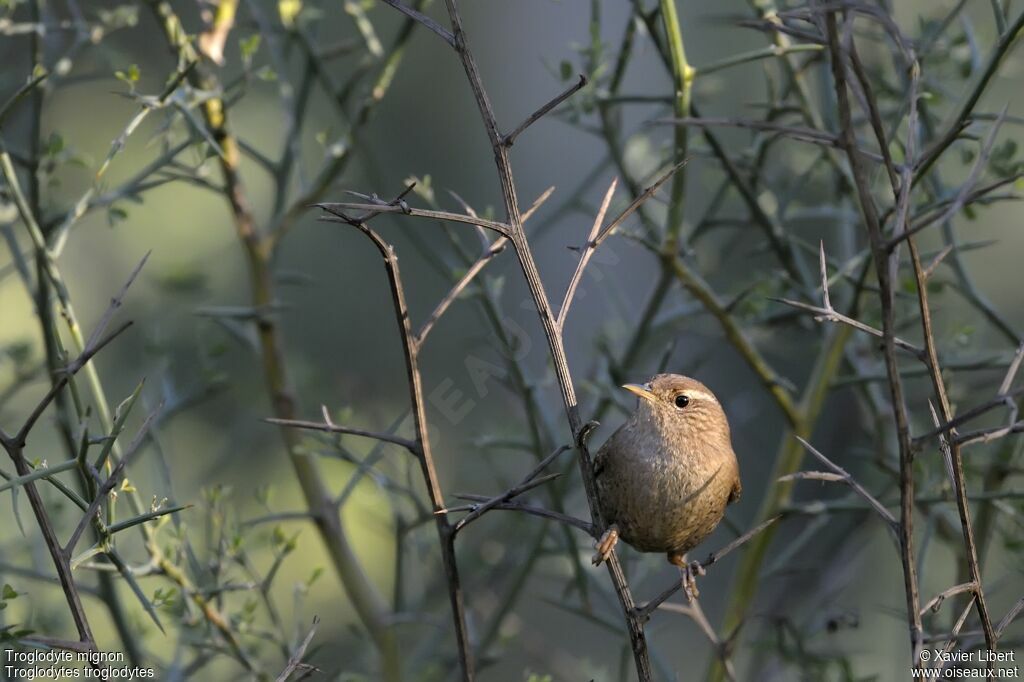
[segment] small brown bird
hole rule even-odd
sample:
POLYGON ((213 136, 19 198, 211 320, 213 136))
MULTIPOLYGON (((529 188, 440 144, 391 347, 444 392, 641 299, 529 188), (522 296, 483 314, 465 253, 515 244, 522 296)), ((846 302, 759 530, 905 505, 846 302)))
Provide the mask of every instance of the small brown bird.
POLYGON ((739 499, 741 490, 737 460, 732 447, 728 422, 722 407, 713 393, 699 381, 681 375, 659 374, 643 385, 628 384, 623 387, 639 397, 637 410, 602 446, 595 457, 594 468, 600 511, 608 526, 597 546, 594 563, 598 564, 607 559, 619 537, 641 552, 666 552, 669 562, 683 570, 683 586, 689 599, 698 595, 694 574, 704 574, 699 562, 688 563, 685 554, 709 535, 722 520, 727 505, 739 499))

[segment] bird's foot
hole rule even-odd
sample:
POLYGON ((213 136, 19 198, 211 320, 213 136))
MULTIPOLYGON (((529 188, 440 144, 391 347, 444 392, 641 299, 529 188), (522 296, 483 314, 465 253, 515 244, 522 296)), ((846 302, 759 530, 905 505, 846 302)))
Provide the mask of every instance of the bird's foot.
POLYGON ((592 433, 600 424, 598 421, 591 420, 582 425, 576 437, 576 446, 580 449, 585 448, 592 433))
POLYGON ((691 603, 699 596, 699 592, 696 582, 697 577, 706 575, 706 571, 700 561, 687 562, 685 555, 669 553, 668 557, 669 561, 680 569, 681 573, 681 585, 688 602, 691 603))
POLYGON ((592 563, 596 566, 598 566, 610 557, 619 539, 619 529, 616 524, 612 524, 607 528, 598 541, 595 546, 596 552, 592 558, 592 563))
POLYGON ((686 564, 683 570, 683 589, 688 601, 692 603, 699 595, 696 578, 700 576, 706 575, 706 571, 700 562, 694 561, 686 564))

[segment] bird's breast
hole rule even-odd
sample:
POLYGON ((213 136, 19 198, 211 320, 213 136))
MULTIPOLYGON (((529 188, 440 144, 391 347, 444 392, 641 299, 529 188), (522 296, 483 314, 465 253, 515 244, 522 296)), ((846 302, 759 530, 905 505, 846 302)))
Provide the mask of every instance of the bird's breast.
POLYGON ((629 450, 615 449, 598 480, 602 511, 607 521, 619 524, 621 538, 641 551, 685 551, 703 540, 720 522, 737 474, 736 459, 731 449, 709 447, 703 443, 682 443, 666 448, 664 439, 646 439, 640 436, 629 450))

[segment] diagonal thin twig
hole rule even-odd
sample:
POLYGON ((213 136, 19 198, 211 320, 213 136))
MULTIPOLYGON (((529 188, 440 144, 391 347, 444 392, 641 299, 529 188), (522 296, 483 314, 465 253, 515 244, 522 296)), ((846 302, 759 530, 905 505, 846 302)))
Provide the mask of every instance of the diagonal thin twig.
MULTIPOLYGON (((582 519, 548 509, 531 505, 513 500, 496 503, 491 509, 498 510, 516 511, 556 521, 579 529, 596 539, 597 535, 593 525, 582 519)), ((464 494, 456 496, 475 503, 486 503, 494 499, 484 495, 464 494)), ((474 504, 461 507, 452 507, 447 511, 470 511, 478 505, 474 504)))
POLYGON ((563 453, 569 450, 569 446, 561 446, 546 457, 515 486, 477 506, 455 524, 454 530, 456 534, 491 509, 500 504, 508 501, 540 485, 557 478, 560 474, 555 474, 539 477, 542 472, 563 453))
POLYGON ((937 614, 942 604, 948 598, 966 592, 974 592, 977 586, 972 582, 955 585, 945 590, 934 597, 921 607, 921 615, 923 616, 929 611, 937 614))
POLYGON ((348 427, 326 422, 315 422, 311 421, 273 418, 263 418, 264 422, 276 425, 301 429, 358 436, 386 442, 401 446, 415 454, 417 450, 417 444, 411 440, 390 434, 371 431, 352 427, 348 427))
POLYGON ((413 208, 406 205, 342 202, 316 204, 317 206, 333 214, 336 217, 320 219, 329 222, 341 222, 348 223, 351 218, 365 222, 375 215, 384 213, 399 214, 435 220, 446 221, 483 227, 504 236, 509 236, 509 230, 508 225, 499 222, 477 217, 449 212, 413 208), (351 217, 339 214, 340 211, 366 211, 370 215, 359 217, 351 217))
MULTIPOLYGON (((770 297, 770 299, 797 309, 804 310, 815 314, 814 319, 819 322, 825 321, 844 324, 868 334, 885 339, 884 332, 835 310, 831 303, 828 283, 826 259, 823 242, 819 249, 821 285, 823 303, 821 307, 785 298, 770 297)), ((893 342, 896 347, 909 352, 919 359, 925 359, 925 350, 898 337, 893 337, 893 342)))
POLYGON ((101 505, 116 486, 120 484, 125 474, 127 466, 141 449, 142 445, 146 440, 151 426, 164 406, 162 402, 144 421, 133 440, 111 473, 98 489, 95 496, 72 533, 63 549, 65 556, 70 557, 82 534, 99 511, 101 505))
POLYGON ((302 665, 302 659, 317 630, 320 620, 316 615, 308 632, 299 645, 290 656, 285 667, 277 677, 275 682, 287 682, 288 678, 302 665))
POLYGON ((437 35, 452 47, 455 48, 455 36, 448 30, 428 16, 418 11, 403 4, 397 0, 380 0, 403 14, 419 23, 437 35))
POLYGON ((578 81, 570 86, 565 90, 533 113, 511 132, 504 136, 503 143, 506 146, 511 147, 520 134, 521 134, 529 127, 549 113, 559 105, 588 84, 588 78, 583 74, 579 74, 578 81))
MULTIPOLYGON (((700 562, 701 567, 706 569, 743 545, 781 519, 781 514, 769 518, 715 552, 711 553, 706 559, 700 562)), ((642 606, 638 606, 636 610, 638 616, 646 620, 649 615, 670 597, 681 589, 682 585, 681 581, 675 580, 672 585, 653 599, 642 606)))
POLYGON ((838 480, 846 484, 865 500, 887 523, 891 529, 896 530, 898 526, 898 522, 889 510, 855 480, 845 469, 834 463, 799 435, 794 437, 813 455, 838 475, 838 480))
POLYGON ((560 331, 564 331, 564 327, 568 312, 585 269, 599 244, 598 237, 601 231, 601 226, 617 186, 617 178, 612 180, 605 194, 589 233, 586 243, 582 249, 576 268, 567 286, 563 300, 557 314, 556 325, 560 331))

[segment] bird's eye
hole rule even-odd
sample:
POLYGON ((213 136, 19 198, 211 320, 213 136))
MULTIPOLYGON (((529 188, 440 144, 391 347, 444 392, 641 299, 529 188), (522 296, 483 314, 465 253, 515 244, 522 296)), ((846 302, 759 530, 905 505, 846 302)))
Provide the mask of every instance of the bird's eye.
POLYGON ((680 394, 675 397, 674 403, 677 408, 682 409, 686 407, 690 403, 689 398, 685 395, 680 394))

